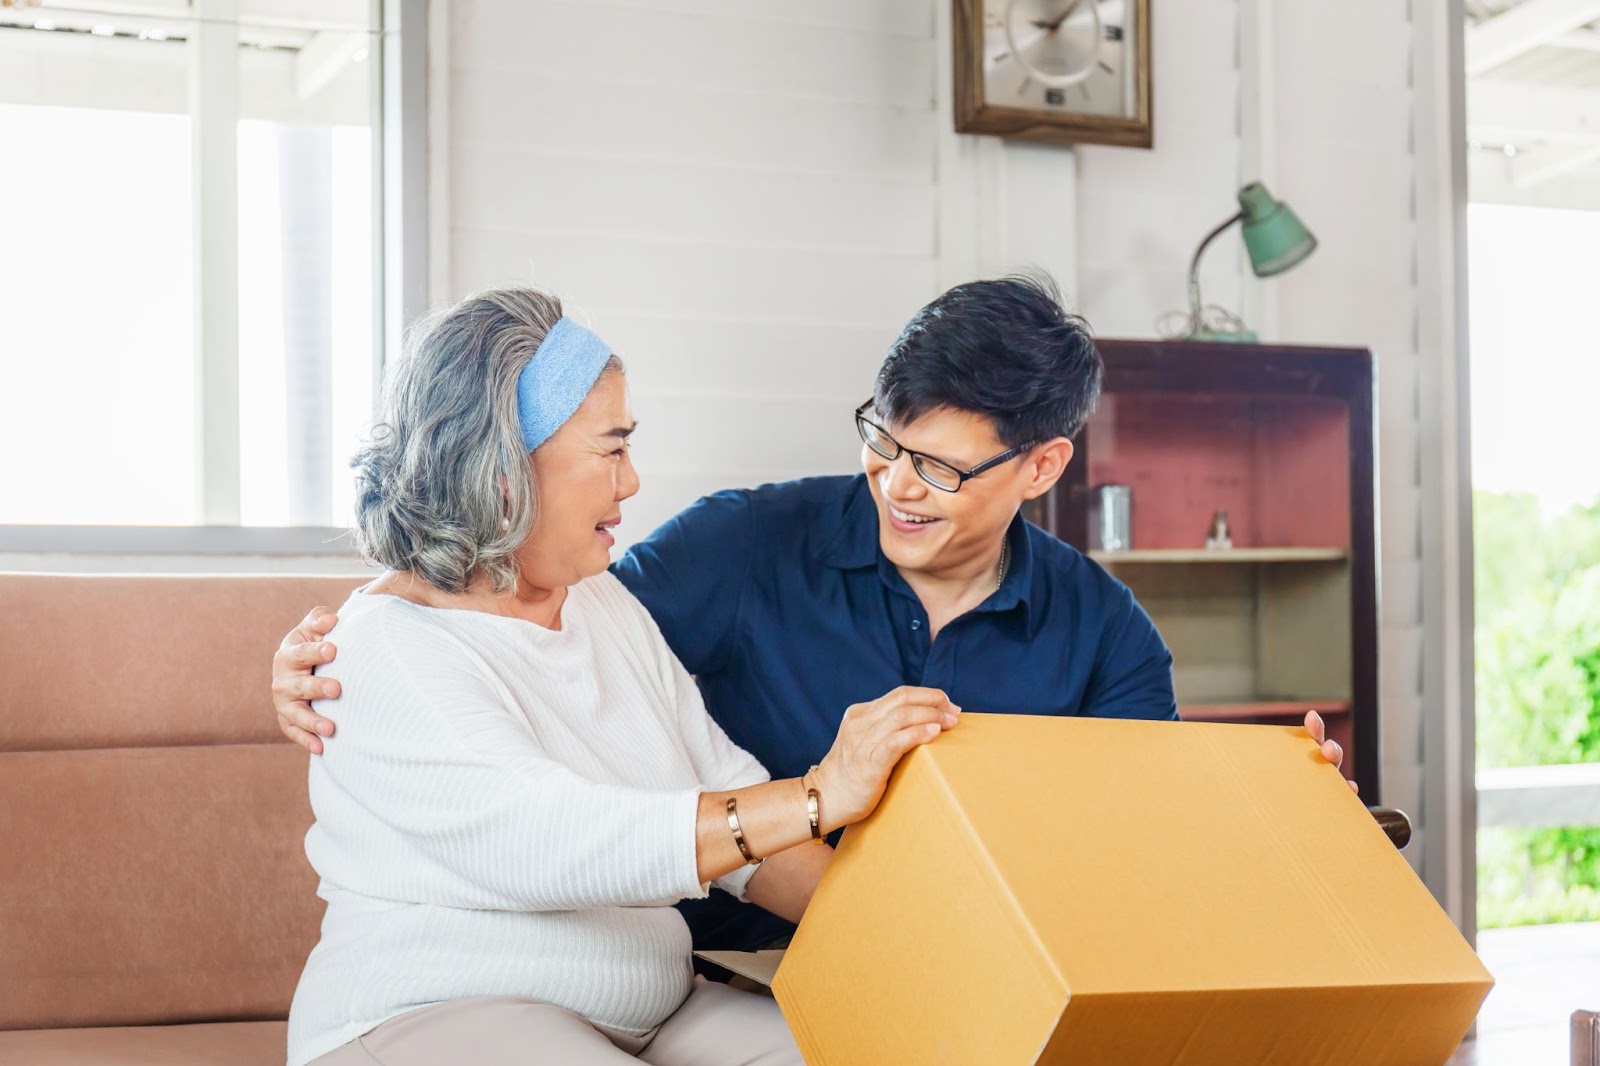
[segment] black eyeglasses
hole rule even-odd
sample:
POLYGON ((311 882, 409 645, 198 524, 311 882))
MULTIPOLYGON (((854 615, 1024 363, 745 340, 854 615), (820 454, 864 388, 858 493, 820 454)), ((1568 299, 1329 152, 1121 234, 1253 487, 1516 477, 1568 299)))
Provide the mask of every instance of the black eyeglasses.
POLYGON ((945 492, 957 492, 966 481, 1015 458, 1034 446, 1032 442, 1007 450, 965 471, 961 470, 942 460, 903 447, 885 429, 866 417, 866 413, 874 404, 870 399, 856 410, 855 419, 858 432, 863 442, 877 454, 887 460, 894 461, 903 453, 910 456, 914 470, 930 486, 945 492))

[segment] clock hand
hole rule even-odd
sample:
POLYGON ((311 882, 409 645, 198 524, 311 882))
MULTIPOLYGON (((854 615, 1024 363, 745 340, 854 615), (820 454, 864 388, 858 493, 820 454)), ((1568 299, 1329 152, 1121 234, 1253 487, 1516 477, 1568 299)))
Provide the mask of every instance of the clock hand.
POLYGON ((1078 5, 1079 0, 1072 0, 1061 14, 1053 20, 1032 20, 1030 24, 1049 33, 1055 33, 1064 21, 1071 15, 1078 5))
POLYGON ((1017 42, 1015 52, 1019 54, 1026 51, 1033 46, 1048 36, 1048 32, 1039 32, 1026 40, 1017 42))

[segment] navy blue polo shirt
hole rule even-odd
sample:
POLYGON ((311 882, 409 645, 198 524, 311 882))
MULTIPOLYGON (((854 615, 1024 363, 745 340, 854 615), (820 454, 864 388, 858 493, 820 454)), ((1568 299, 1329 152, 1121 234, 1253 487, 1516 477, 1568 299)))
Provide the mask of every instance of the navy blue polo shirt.
MULTIPOLYGON (((669 521, 617 562, 612 570, 651 612, 670 646, 698 681, 710 714, 733 740, 761 761, 775 778, 800 776, 829 751, 845 709, 907 684, 942 689, 966 713, 980 712, 1160 719, 1177 719, 1169 650, 1128 589, 1075 549, 1018 517, 1008 531, 1011 559, 1003 584, 981 605, 952 621, 930 642, 927 611, 879 547, 877 508, 864 475, 814 478, 707 496, 669 521)), ((792 930, 791 924, 716 891, 710 899, 681 904, 698 947, 752 949, 792 930)))

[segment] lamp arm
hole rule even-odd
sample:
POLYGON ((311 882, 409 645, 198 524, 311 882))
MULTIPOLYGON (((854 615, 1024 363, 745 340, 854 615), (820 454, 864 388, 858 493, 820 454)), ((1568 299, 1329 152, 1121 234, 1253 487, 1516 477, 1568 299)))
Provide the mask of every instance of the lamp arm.
POLYGON ((1188 277, 1188 292, 1190 305, 1191 321, 1190 331, 1195 332, 1201 328, 1201 302, 1198 278, 1198 270, 1202 254, 1210 243, 1228 228, 1243 218, 1245 212, 1241 210, 1213 229, 1202 241, 1195 252, 1190 265, 1188 277))

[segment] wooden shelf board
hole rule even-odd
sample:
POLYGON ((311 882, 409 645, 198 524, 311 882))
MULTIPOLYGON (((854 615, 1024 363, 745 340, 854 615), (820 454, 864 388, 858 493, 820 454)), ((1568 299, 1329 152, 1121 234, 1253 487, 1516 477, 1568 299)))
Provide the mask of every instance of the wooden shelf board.
POLYGON ((1233 549, 1138 549, 1122 551, 1090 551, 1090 557, 1103 565, 1134 564, 1245 564, 1343 561, 1349 557, 1348 550, 1340 548, 1237 548, 1233 549))
POLYGON ((1347 700, 1269 701, 1252 701, 1244 700, 1239 702, 1180 705, 1180 719, 1191 721, 1226 721, 1259 717, 1292 717, 1302 719, 1307 711, 1316 711, 1325 719, 1333 715, 1349 714, 1352 704, 1347 700))

